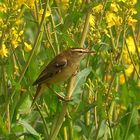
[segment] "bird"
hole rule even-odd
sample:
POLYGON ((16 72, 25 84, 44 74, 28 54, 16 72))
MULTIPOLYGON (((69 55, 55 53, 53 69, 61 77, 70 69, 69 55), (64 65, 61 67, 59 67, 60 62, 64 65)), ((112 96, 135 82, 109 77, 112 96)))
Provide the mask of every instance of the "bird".
POLYGON ((62 82, 67 80, 74 75, 77 71, 79 69, 81 60, 87 55, 85 54, 92 53, 96 53, 93 51, 91 51, 87 48, 68 48, 53 58, 50 62, 44 69, 40 74, 37 79, 33 82, 33 86, 37 85, 37 87, 35 95, 32 102, 32 107, 38 97, 41 96, 42 92, 43 88, 47 86, 49 87, 52 84, 62 82))

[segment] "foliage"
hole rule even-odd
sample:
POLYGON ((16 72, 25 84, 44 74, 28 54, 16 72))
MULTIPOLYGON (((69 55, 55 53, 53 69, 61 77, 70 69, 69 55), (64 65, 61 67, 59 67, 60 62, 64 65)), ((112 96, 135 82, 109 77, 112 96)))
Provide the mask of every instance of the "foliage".
MULTIPOLYGON (((140 139, 139 129, 140 119, 140 66, 140 13, 140 1, 134 0, 107 0, 103 1, 59 0, 49 1, 29 0, 10 0, 1 0, 0 3, 0 88, 0 139, 9 140, 13 139, 22 140, 41 140, 45 139, 54 140, 52 139, 65 140, 69 139, 72 140, 103 140, 107 139, 118 140, 136 140, 140 139), (39 98, 35 106, 31 108, 32 99, 35 93, 36 88, 31 85, 37 77, 41 70, 53 57, 69 47, 74 47, 76 48, 85 46, 95 51, 96 55, 91 55, 85 58, 81 63, 81 71, 77 74, 75 84, 73 87, 72 100, 67 103, 58 99, 58 98, 51 90, 47 89, 43 95, 39 98)), ((66 81, 63 83, 51 85, 52 89, 62 95, 67 95, 66 87, 70 84, 66 81)))

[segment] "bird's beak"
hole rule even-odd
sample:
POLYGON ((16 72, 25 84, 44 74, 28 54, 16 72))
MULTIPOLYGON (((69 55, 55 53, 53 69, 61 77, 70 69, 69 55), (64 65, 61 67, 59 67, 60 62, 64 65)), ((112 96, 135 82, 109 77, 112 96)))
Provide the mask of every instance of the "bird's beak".
POLYGON ((96 52, 94 51, 88 50, 88 49, 84 52, 82 53, 89 53, 96 54, 96 52))
POLYGON ((96 53, 95 51, 89 51, 87 53, 97 54, 96 53))

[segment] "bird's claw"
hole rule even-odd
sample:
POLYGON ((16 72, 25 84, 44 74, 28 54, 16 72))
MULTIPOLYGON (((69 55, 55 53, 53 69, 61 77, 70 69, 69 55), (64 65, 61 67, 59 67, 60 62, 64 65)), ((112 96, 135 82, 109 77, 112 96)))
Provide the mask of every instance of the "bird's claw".
POLYGON ((72 101, 71 97, 67 96, 63 96, 59 95, 58 97, 63 101, 67 102, 72 101))

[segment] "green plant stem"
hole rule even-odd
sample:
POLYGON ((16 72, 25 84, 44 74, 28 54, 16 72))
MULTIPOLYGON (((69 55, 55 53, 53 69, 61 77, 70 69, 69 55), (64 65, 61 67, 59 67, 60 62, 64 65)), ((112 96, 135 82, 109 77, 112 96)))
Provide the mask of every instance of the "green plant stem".
MULTIPOLYGON (((88 31, 89 27, 89 23, 90 15, 91 14, 89 10, 88 13, 87 13, 85 21, 83 30, 80 44, 80 48, 81 48, 85 45, 84 44, 88 31)), ((88 0, 88 4, 90 1, 91 0, 88 0)))
MULTIPOLYGON (((33 49, 30 55, 24 68, 21 73, 21 75, 18 81, 18 84, 20 84, 24 77, 26 71, 29 66, 32 59, 36 50, 39 45, 39 42, 41 45, 41 41, 40 40, 42 39, 43 33, 43 25, 45 21, 45 17, 47 9, 47 3, 46 1, 44 8, 44 10, 41 21, 39 26, 37 35, 33 46, 33 49)), ((10 98, 8 99, 12 99, 16 92, 15 90, 14 90, 10 98)), ((10 100, 8 100, 7 105, 9 104, 10 100)), ((11 115, 11 119, 12 121, 12 117, 11 115)))
POLYGON ((110 84, 108 88, 106 100, 105 109, 106 107, 107 119, 108 123, 110 131, 110 132, 112 139, 113 140, 114 140, 113 134, 111 126, 111 123, 110 120, 111 122, 110 117, 109 109, 108 109, 106 104, 110 103, 109 102, 108 98, 109 99, 110 92, 111 94, 111 90, 113 86, 113 85, 116 75, 115 73, 112 77, 110 84))
MULTIPOLYGON (((43 32, 42 33, 43 29, 43 25, 45 21, 45 17, 47 9, 47 4, 46 2, 45 6, 41 21, 39 27, 37 35, 34 43, 32 51, 30 55, 24 68, 21 73, 21 75, 18 81, 18 84, 20 84, 24 77, 26 71, 29 66, 35 52, 35 51, 37 48, 39 44, 40 43, 42 42, 38 42, 41 40, 43 32)), ((14 90, 10 98, 12 99, 15 94, 16 91, 14 90)), ((9 100, 8 101, 9 103, 9 100)))
MULTIPOLYGON (((126 34, 127 28, 126 29, 126 25, 125 22, 122 30, 123 30, 123 34, 122 37, 123 35, 122 45, 119 58, 118 61, 120 64, 122 59, 123 54, 123 50, 125 45, 126 34)), ((118 39, 117 38, 117 40, 118 40, 118 39)), ((117 42, 117 44, 118 44, 118 43, 117 42)), ((118 46, 117 45, 117 47, 118 47, 118 46)))
MULTIPOLYGON (((68 103, 69 102, 64 102, 63 107, 61 113, 60 113, 56 123, 55 124, 54 131, 51 132, 49 140, 55 140, 63 123, 64 121, 65 116, 67 111, 68 103)), ((73 88, 75 81, 76 76, 75 76, 71 77, 71 78, 68 84, 67 93, 67 97, 70 98, 71 98, 73 92, 73 88)))
MULTIPOLYGON (((60 114, 56 123, 53 124, 55 124, 55 128, 53 125, 52 128, 54 128, 54 132, 53 130, 50 135, 50 139, 48 140, 55 140, 63 123, 67 110, 68 104, 67 102, 64 102, 62 110, 60 114)), ((86 16, 84 27, 82 34, 81 42, 80 43, 80 47, 83 47, 85 40, 85 39, 87 35, 89 24, 90 12, 88 12, 86 16)), ((68 84, 67 91, 67 97, 70 98, 71 98, 73 91, 73 87, 75 82, 75 78, 77 77, 73 76, 73 78, 72 76, 68 84)), ((88 3, 91 1, 89 0, 86 2, 88 3)))
MULTIPOLYGON (((98 123, 97 108, 96 105, 93 109, 94 114, 92 115, 94 116, 95 128, 97 129, 99 124, 98 123)), ((96 102, 98 100, 97 96, 97 92, 96 91, 95 96, 94 102, 96 102)))
POLYGON ((62 128, 64 129, 64 140, 68 140, 67 129, 66 127, 62 128))
POLYGON ((128 54, 133 65, 135 71, 139 79, 140 79, 140 75, 137 69, 134 61, 128 47, 127 43, 125 42, 128 53, 128 54))
POLYGON ((68 128, 69 135, 69 139, 72 140, 74 139, 73 134, 73 127, 72 120, 69 119, 68 122, 69 120, 69 130, 68 128))
MULTIPOLYGON (((54 37, 57 48, 57 53, 61 52, 60 51, 59 44, 56 31, 55 27, 56 28, 55 24, 52 13, 50 16, 51 16, 51 21, 54 34, 54 37)), ((48 6, 49 11, 51 11, 51 8, 48 6)))
POLYGON ((47 139, 49 138, 49 134, 47 125, 44 117, 43 116, 43 115, 40 108, 39 107, 37 103, 35 103, 35 104, 40 115, 42 120, 45 127, 47 139))
POLYGON ((138 46, 137 42, 133 28, 131 26, 131 29, 133 37, 136 50, 136 51, 138 58, 139 62, 138 60, 139 66, 140 68, 140 55, 138 46))
POLYGON ((21 76, 19 80, 19 84, 21 82, 29 65, 32 59, 36 49, 38 47, 39 43, 40 39, 41 41, 40 37, 42 37, 43 25, 45 21, 45 16, 47 9, 47 5, 46 3, 45 7, 42 18, 38 31, 37 36, 35 40, 34 46, 32 51, 27 61, 26 65, 21 74, 21 76))
POLYGON ((9 103, 7 107, 6 117, 7 119, 6 118, 7 128, 10 135, 11 128, 11 125, 10 116, 9 103))
POLYGON ((106 7, 106 6, 108 2, 108 0, 104 0, 103 3, 103 10, 102 10, 99 22, 99 25, 101 25, 102 20, 103 20, 106 7))
MULTIPOLYGON (((6 81, 6 72, 5 68, 6 70, 5 65, 2 65, 1 67, 2 81, 3 85, 2 83, 3 89, 2 88, 3 92, 3 96, 5 97, 5 100, 7 100, 9 95, 8 94, 8 88, 7 90, 8 87, 6 81)), ((11 130, 11 124, 9 110, 9 103, 6 107, 6 124, 9 134, 11 130)))
POLYGON ((102 121, 98 122, 98 126, 95 137, 95 140, 98 140, 98 137, 101 126, 101 122, 102 121))
POLYGON ((51 41, 51 36, 49 34, 47 29, 45 25, 44 26, 44 27, 46 35, 47 40, 53 51, 54 55, 56 55, 56 51, 51 41))
POLYGON ((115 50, 116 46, 115 48, 116 44, 115 46, 114 36, 113 36, 111 28, 109 28, 109 32, 111 40, 113 51, 115 51, 115 50))
POLYGON ((131 125, 133 115, 134 113, 134 107, 133 107, 130 117, 129 121, 128 122, 127 127, 123 140, 127 140, 128 132, 130 128, 130 123, 131 125))

